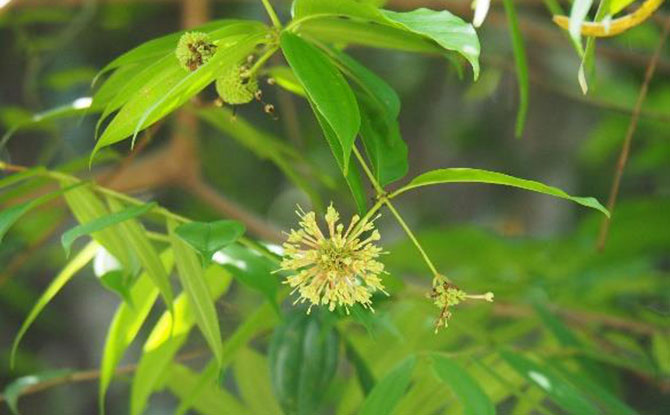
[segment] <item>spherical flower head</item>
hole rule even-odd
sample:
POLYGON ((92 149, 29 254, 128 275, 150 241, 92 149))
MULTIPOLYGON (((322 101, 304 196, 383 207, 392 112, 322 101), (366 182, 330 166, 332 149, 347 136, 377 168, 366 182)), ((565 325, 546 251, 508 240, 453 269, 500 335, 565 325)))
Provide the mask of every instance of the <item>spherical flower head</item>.
POLYGON ((339 214, 332 205, 327 208, 325 219, 328 231, 323 233, 316 221, 315 212, 306 213, 301 210, 296 212, 300 218, 300 230, 291 230, 284 245, 285 255, 281 263, 281 270, 295 272, 284 282, 294 289, 292 293, 299 292, 299 297, 296 302, 309 302, 308 314, 313 305, 327 305, 330 311, 342 305, 348 313, 350 307, 357 303, 371 310, 371 296, 377 290, 389 295, 384 291, 380 276, 384 272, 384 265, 376 260, 383 251, 373 243, 380 239, 380 234, 374 227, 374 220, 361 220, 358 215, 353 216, 349 225, 345 230, 344 225, 339 222, 339 214))
POLYGON ((186 32, 181 37, 175 52, 177 58, 180 64, 185 70, 194 71, 209 61, 214 55, 217 49, 215 44, 211 41, 210 37, 206 33, 198 32, 186 32))
POLYGON ((246 67, 237 65, 230 68, 219 77, 216 81, 216 90, 223 101, 231 105, 245 104, 254 99, 256 93, 259 89, 257 78, 249 75, 246 67))
POLYGON ((489 292, 482 295, 471 295, 462 290, 452 283, 445 277, 441 275, 437 275, 433 280, 433 287, 429 297, 433 300, 434 305, 440 309, 440 314, 435 323, 435 332, 437 333, 440 327, 447 328, 452 315, 451 309, 468 299, 481 300, 492 302, 494 297, 493 293, 489 292))

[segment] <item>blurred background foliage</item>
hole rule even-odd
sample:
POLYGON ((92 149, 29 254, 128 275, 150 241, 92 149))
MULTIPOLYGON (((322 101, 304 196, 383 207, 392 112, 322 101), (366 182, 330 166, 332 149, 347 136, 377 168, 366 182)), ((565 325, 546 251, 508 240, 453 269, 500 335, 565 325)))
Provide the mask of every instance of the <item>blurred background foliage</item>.
MULTIPOLYGON (((601 216, 566 202, 521 191, 483 185, 456 185, 422 190, 397 204, 441 270, 470 292, 495 291, 495 304, 458 308, 449 328, 433 335, 434 308, 424 296, 431 278, 414 249, 387 214, 380 221, 392 298, 378 298, 374 320, 342 319, 336 325, 378 379, 411 354, 419 355, 411 389, 401 400, 394 414, 468 413, 468 408, 426 369, 422 353, 429 350, 449 353, 479 382, 502 414, 572 413, 555 394, 572 393, 575 388, 596 399, 603 414, 626 413, 661 414, 670 412, 670 59, 666 45, 644 104, 606 248, 600 254, 595 248, 601 216), (528 352, 539 373, 554 374, 557 378, 523 378, 517 368, 529 362, 514 360, 515 352, 528 352), (559 389, 560 381, 569 384, 568 392, 559 389)), ((607 198, 616 162, 648 59, 659 41, 660 22, 668 18, 667 5, 652 20, 618 37, 597 42, 596 74, 585 97, 576 82, 577 57, 564 33, 551 23, 551 16, 541 0, 515 1, 529 62, 530 90, 528 118, 521 140, 513 137, 518 99, 512 48, 502 4, 494 1, 480 33, 482 73, 476 84, 442 59, 354 47, 350 52, 398 90, 402 103, 399 126, 409 147, 410 175, 444 166, 484 168, 536 179, 579 195, 607 198)), ((174 152, 163 160, 164 177, 156 179, 156 171, 132 170, 135 183, 110 174, 109 181, 121 190, 137 192, 189 217, 210 220, 225 216, 221 195, 276 229, 286 229, 295 223, 294 205, 333 201, 349 214, 355 209, 306 102, 265 84, 265 100, 276 104, 278 120, 271 119, 256 103, 239 109, 239 122, 203 119, 197 129, 197 154, 174 152), (185 162, 198 165, 207 188, 190 190, 176 184, 185 162), (299 152, 284 170, 273 162, 285 145, 299 152), (311 195, 299 189, 286 175, 286 168, 308 181, 311 195), (239 125, 252 123, 274 147, 239 125)), ((97 71, 113 58, 147 40, 180 29, 182 6, 178 1, 15 0, 0 11, 0 131, 8 131, 36 114, 90 95, 90 84, 97 71)), ((73 224, 65 206, 56 203, 32 213, 15 226, 0 246, 0 386, 17 377, 54 368, 97 368, 106 328, 119 299, 101 288, 88 268, 63 291, 37 321, 20 350, 15 372, 8 369, 8 356, 12 338, 41 291, 65 263, 58 235, 73 224)), ((3 158, 21 165, 45 165, 88 176, 87 157, 94 145, 95 116, 41 122, 18 132, 3 150, 3 158)), ((247 396, 239 373, 263 371, 270 334, 268 330, 237 356, 225 382, 250 413, 271 414, 277 407, 267 379, 260 376, 253 396, 247 396)), ((97 408, 95 383, 74 383, 22 399, 23 413, 92 414, 97 408)), ((363 398, 351 365, 342 363, 324 399, 335 414, 353 414, 363 398)), ((259 304, 259 295, 233 287, 217 304, 225 336, 259 304)), ((259 1, 211 0, 211 17, 266 19, 259 1)), ((138 159, 158 157, 181 127, 174 117, 156 127, 150 139, 139 146, 138 159)), ((470 3, 462 0, 390 0, 385 7, 393 9, 444 8, 470 21, 470 3)), ((129 159, 127 142, 105 152, 94 172, 114 172, 114 164, 129 159)), ((125 382, 117 382, 108 397, 109 413, 127 412, 128 393, 125 382)), ((175 406, 174 396, 164 392, 155 398, 147 414, 163 414, 175 406)), ((2 205, 39 186, 33 182, 0 193, 2 205)), ((186 366, 174 366, 174 378, 186 383, 193 374, 186 366)), ((136 362, 141 346, 133 345, 126 362, 136 362)), ((288 17, 289 2, 275 2, 282 17, 288 17)), ((192 338, 193 346, 205 344, 201 338, 192 338)))

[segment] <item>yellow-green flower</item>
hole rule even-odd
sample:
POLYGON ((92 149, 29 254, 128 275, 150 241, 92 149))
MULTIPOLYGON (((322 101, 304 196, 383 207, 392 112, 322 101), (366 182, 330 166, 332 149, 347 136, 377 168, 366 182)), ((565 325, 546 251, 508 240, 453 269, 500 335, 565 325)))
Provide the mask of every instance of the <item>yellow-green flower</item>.
POLYGON ((347 230, 339 221, 340 215, 331 205, 327 209, 325 217, 327 232, 322 232, 317 223, 315 212, 306 213, 300 209, 297 213, 300 218, 300 230, 291 230, 284 245, 285 255, 281 263, 281 270, 296 272, 284 282, 294 288, 292 293, 299 292, 299 297, 296 302, 310 302, 309 311, 313 305, 327 305, 332 312, 337 306, 344 306, 348 313, 350 307, 357 303, 371 310, 371 295, 376 291, 385 292, 380 277, 384 270, 384 265, 376 259, 383 251, 373 243, 380 239, 380 234, 374 227, 373 220, 363 220, 357 215, 353 216, 347 230))
POLYGON ((233 105, 245 104, 253 100, 257 91, 259 91, 258 81, 255 76, 249 76, 247 68, 241 65, 237 65, 229 68, 223 74, 217 78, 215 85, 217 92, 223 101, 228 104, 233 105))
POLYGON ((433 280, 433 287, 430 296, 434 303, 440 310, 440 314, 435 323, 435 332, 437 333, 440 327, 448 328, 448 322, 452 315, 451 308, 469 299, 482 300, 492 302, 495 296, 491 291, 481 295, 471 295, 462 290, 452 283, 444 276, 438 275, 433 280))

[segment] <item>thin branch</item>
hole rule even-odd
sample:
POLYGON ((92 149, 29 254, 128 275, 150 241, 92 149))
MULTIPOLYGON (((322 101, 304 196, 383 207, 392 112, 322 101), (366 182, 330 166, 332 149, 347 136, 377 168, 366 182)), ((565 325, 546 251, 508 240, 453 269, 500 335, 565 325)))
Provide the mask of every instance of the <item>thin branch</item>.
MULTIPOLYGON (((69 373, 59 377, 35 384, 23 390, 18 397, 36 393, 62 385, 66 384, 88 382, 99 379, 101 372, 99 368, 69 373)), ((209 354, 209 349, 201 349, 184 353, 175 357, 175 362, 183 362, 192 360, 209 354)), ((135 372, 138 368, 138 364, 129 364, 129 365, 118 367, 115 371, 115 375, 122 375, 135 372)), ((5 396, 0 393, 0 403, 6 400, 5 396)))
POLYGON ((618 195, 621 181, 627 161, 629 156, 631 143, 639 121, 642 105, 647 95, 649 84, 653 76, 660 56, 667 38, 670 33, 670 18, 667 18, 660 39, 653 56, 648 65, 645 74, 644 80, 638 95, 621 151, 617 164, 612 185, 609 196, 607 206, 610 213, 610 217, 605 218, 602 223, 598 240, 597 247, 599 251, 603 251, 608 235, 614 210, 618 195))

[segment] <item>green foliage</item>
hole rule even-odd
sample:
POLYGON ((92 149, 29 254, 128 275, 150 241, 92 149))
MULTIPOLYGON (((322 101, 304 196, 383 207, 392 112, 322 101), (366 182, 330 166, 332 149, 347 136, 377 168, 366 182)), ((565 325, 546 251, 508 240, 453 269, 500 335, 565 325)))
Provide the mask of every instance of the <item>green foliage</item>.
MULTIPOLYGON (((67 255, 77 239, 88 234, 93 240, 66 263, 33 302, 8 354, 13 365, 21 340, 43 310, 72 278, 103 252, 118 261, 120 267, 93 280, 118 296, 119 305, 111 319, 101 356, 98 391, 99 411, 105 413, 107 394, 121 362, 137 341, 143 342, 130 384, 128 406, 131 415, 149 412, 154 394, 167 391, 179 400, 174 413, 319 415, 464 414, 470 415, 551 413, 556 409, 573 415, 643 413, 625 399, 630 376, 654 387, 668 381, 669 342, 663 311, 668 308, 665 256, 670 245, 667 229, 668 200, 661 198, 620 205, 605 253, 594 255, 591 247, 602 215, 587 216, 578 231, 545 241, 510 237, 506 226, 484 224, 497 232, 468 227, 414 231, 415 219, 405 221, 393 204, 410 189, 448 183, 496 184, 565 199, 609 216, 610 212, 594 198, 572 196, 557 187, 488 170, 447 167, 408 177, 405 186, 389 187, 410 174, 409 155, 414 143, 402 135, 398 118, 415 116, 416 98, 403 106, 394 85, 392 58, 416 85, 420 74, 406 56, 374 55, 386 80, 364 65, 353 45, 444 57, 460 66, 467 60, 477 81, 480 70, 480 38, 472 25, 446 10, 419 9, 401 12, 381 9, 382 1, 330 0, 294 0, 290 21, 280 22, 269 1, 262 0, 273 26, 250 20, 219 20, 145 42, 111 61, 95 77, 102 80, 94 95, 31 116, 21 113, 9 117, 1 148, 16 131, 53 125, 57 121, 100 113, 94 135, 101 131, 88 160, 119 161, 112 146, 166 120, 175 110, 183 110, 271 166, 308 197, 318 214, 340 185, 348 187, 350 207, 358 212, 349 230, 329 225, 327 238, 312 240, 295 231, 286 237, 305 239, 307 249, 253 240, 267 218, 231 220, 205 217, 209 206, 195 206, 197 173, 179 182, 179 209, 196 211, 198 222, 158 205, 162 192, 151 193, 155 201, 140 200, 108 188, 105 181, 85 181, 74 176, 85 168, 85 158, 57 168, 23 168, 0 161, 0 168, 15 172, 0 179, 0 262, 50 243, 66 210, 43 208, 62 198, 77 223, 59 236, 67 255), (408 238, 385 238, 382 280, 390 295, 374 294, 375 313, 358 305, 331 313, 317 303, 311 313, 289 308, 283 254, 296 260, 296 275, 327 257, 330 268, 317 283, 323 288, 345 266, 360 270, 332 235, 355 233, 355 247, 380 237, 365 226, 387 209, 408 238), (285 130, 300 130, 303 118, 317 122, 305 126, 304 136, 285 140, 280 129, 261 125, 274 122, 219 106, 259 102, 268 113, 275 95, 265 92, 265 84, 278 86, 300 98, 297 108, 289 96, 276 95, 285 130), (447 287, 459 296, 439 310, 432 305, 447 287), (492 299, 493 294, 471 295, 471 290, 495 292, 496 303, 469 306, 469 299, 492 299), (435 324, 454 313, 448 329, 435 336, 435 324), (281 52, 288 64, 268 63, 281 52)), ((519 99, 515 134, 523 133, 529 102, 529 70, 519 17, 511 0, 504 0, 516 67, 519 99)), ((580 25, 587 20, 592 2, 575 0, 570 15, 570 35, 581 56, 580 83, 591 79, 595 44, 591 37, 583 47, 580 25)), ((20 377, 7 385, 2 397, 16 414, 18 398, 36 387, 68 381, 69 369, 20 377)), ((610 130, 618 131, 621 124, 604 117, 606 135, 585 145, 589 164, 606 162, 615 147, 610 130)), ((263 193, 268 187, 226 165, 224 179, 208 174, 208 181, 243 182, 250 192, 263 193)), ((662 190, 668 181, 645 172, 663 164, 655 143, 639 176, 662 190)), ((49 78, 55 89, 75 87, 90 71, 73 71, 49 78)), ((67 22, 64 14, 38 14, 17 19, 15 25, 67 22)), ((23 281, 9 281, 0 273, 0 301, 27 290, 23 281)), ((622 10, 630 1, 600 1, 596 22, 622 10)), ((274 200, 273 213, 294 205, 294 193, 286 192, 274 200)), ((440 164, 440 146, 432 144, 417 154, 440 164)), ((360 275, 346 275, 339 281, 355 288, 361 283, 360 275)), ((428 135, 438 135, 441 124, 426 122, 428 135)), ((45 248, 48 263, 64 259, 45 248)), ((560 13, 558 2, 545 2, 552 13, 560 13)), ((227 213, 239 209, 221 197, 227 213)), ((527 211, 514 207, 513 215, 526 215, 527 211)), ((655 108, 663 109, 662 93, 655 108)))

